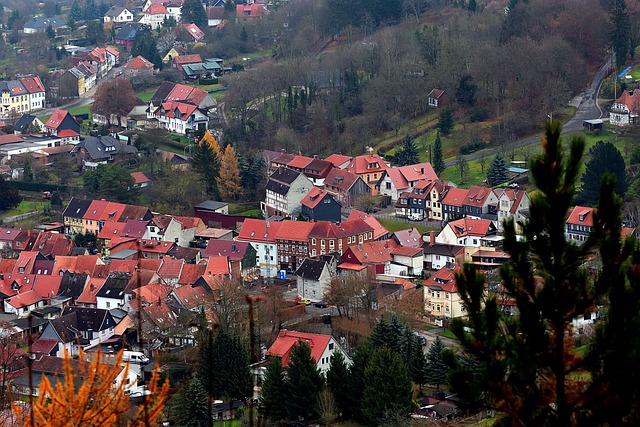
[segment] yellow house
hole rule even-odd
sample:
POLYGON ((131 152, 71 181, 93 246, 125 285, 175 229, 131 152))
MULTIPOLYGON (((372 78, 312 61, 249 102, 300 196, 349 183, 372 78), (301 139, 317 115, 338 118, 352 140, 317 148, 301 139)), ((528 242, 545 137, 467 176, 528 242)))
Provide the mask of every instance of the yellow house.
POLYGON ((12 81, 4 81, 0 82, 1 100, 2 116, 5 118, 9 118, 14 117, 19 118, 22 114, 30 111, 30 95, 24 86, 19 81, 16 80, 12 81))
POLYGON ((362 178, 372 190, 372 195, 376 195, 378 192, 376 185, 383 176, 383 172, 389 169, 389 165, 383 158, 376 154, 371 153, 371 154, 360 156, 353 158, 346 168, 346 170, 354 174, 362 177, 362 178))
POLYGON ((425 310, 428 318, 438 326, 447 326, 453 318, 467 318, 467 311, 457 290, 454 276, 455 270, 445 266, 436 272, 423 282, 425 310))
POLYGON ((170 50, 163 58, 162 60, 164 64, 171 63, 173 60, 175 58, 185 54, 185 52, 180 48, 173 46, 170 50))

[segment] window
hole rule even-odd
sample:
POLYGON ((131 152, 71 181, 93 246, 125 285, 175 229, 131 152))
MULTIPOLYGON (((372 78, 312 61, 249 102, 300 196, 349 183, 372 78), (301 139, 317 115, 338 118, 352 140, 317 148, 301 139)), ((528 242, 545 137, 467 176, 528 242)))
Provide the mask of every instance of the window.
POLYGON ((325 246, 325 241, 323 238, 321 241, 321 247, 324 248, 325 246))
POLYGON ((359 237, 359 243, 362 244, 363 242, 363 237, 361 234, 359 237))
POLYGON ((316 245, 316 238, 312 238, 311 241, 312 239, 312 245, 316 245))
POLYGON ((386 189, 389 190, 391 189, 391 184, 390 182, 386 182, 386 189))
POLYGON ((106 302, 106 308, 110 308, 110 302, 106 302))
POLYGON ((449 293, 445 293, 445 298, 448 299, 449 299, 449 293))
POLYGON ((334 240, 332 239, 330 240, 329 241, 329 247, 330 249, 334 249, 334 240))

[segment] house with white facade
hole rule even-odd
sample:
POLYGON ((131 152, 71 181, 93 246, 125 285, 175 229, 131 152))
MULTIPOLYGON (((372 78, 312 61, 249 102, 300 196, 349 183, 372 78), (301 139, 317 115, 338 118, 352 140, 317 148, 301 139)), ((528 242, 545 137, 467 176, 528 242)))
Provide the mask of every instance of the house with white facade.
POLYGON ((411 192, 418 182, 423 181, 436 181, 438 178, 430 163, 427 162, 418 164, 398 167, 391 167, 382 172, 382 175, 377 185, 378 193, 391 197, 392 202, 397 201, 401 193, 407 191, 411 192))
POLYGON ((313 183, 302 173, 288 168, 280 167, 270 176, 266 186, 266 198, 262 207, 269 215, 290 216, 297 216, 301 209, 301 201, 313 187, 313 183))
POLYGON ((147 25, 153 30, 161 28, 166 19, 168 19, 171 15, 165 6, 161 4, 152 4, 143 11, 143 17, 138 21, 142 24, 147 25))
MULTIPOLYGON (((329 265, 326 261, 308 258, 303 260, 295 273, 296 277, 298 295, 303 299, 307 299, 315 302, 323 300, 326 293, 329 289, 332 276, 329 265)), ((334 270, 333 275, 336 275, 334 270)))
POLYGON ((500 232, 503 228, 503 224, 505 219, 513 218, 516 225, 516 230, 519 229, 518 223, 527 219, 530 206, 530 198, 527 192, 523 190, 506 188, 506 189, 494 189, 494 192, 498 196, 497 227, 500 232))
POLYGON ((495 236, 497 231, 496 226, 489 220, 466 218, 467 217, 452 221, 446 224, 436 238, 436 242, 451 245, 458 245, 468 247, 481 247, 484 239, 490 236, 495 236))
POLYGON ((114 5, 106 12, 103 18, 103 22, 106 23, 112 22, 115 23, 120 23, 133 22, 133 17, 134 19, 133 13, 124 7, 114 5))
POLYGON ((610 109, 610 124, 618 126, 629 126, 636 123, 640 114, 640 90, 632 90, 628 91, 624 91, 621 95, 612 105, 610 109))
POLYGON ((247 218, 243 223, 236 240, 240 242, 249 242, 256 251, 256 262, 262 277, 277 277, 279 272, 278 257, 278 246, 276 240, 276 235, 282 223, 275 221, 268 221, 260 219, 247 218))

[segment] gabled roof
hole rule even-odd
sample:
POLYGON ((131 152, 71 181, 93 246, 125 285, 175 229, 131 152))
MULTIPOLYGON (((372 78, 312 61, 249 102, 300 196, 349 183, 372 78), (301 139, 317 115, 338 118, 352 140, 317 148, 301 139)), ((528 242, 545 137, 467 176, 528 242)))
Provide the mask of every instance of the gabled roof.
POLYGON ((205 35, 203 31, 195 24, 193 23, 189 23, 191 24, 185 24, 181 25, 181 28, 185 30, 188 34, 192 36, 194 40, 198 41, 205 37, 205 35))
POLYGON ((184 265, 184 260, 180 259, 175 259, 165 255, 162 259, 162 265, 158 270, 158 274, 161 278, 166 279, 177 279, 180 277, 181 271, 184 265))
POLYGON ((45 124, 45 128, 58 129, 65 119, 68 116, 75 120, 68 111, 59 109, 53 113, 45 124))
POLYGON ((91 278, 89 282, 85 287, 82 293, 75 301, 79 304, 96 304, 96 295, 100 290, 104 284, 106 280, 105 278, 91 278))
POLYGON ((131 41, 135 40, 136 34, 137 32, 143 24, 137 23, 128 23, 122 26, 114 38, 115 40, 131 41))
POLYGON ((292 348, 300 341, 306 342, 311 348, 311 357, 318 363, 321 357, 331 340, 331 335, 305 333, 285 330, 281 330, 272 346, 267 351, 267 356, 276 356, 281 359, 283 367, 287 368, 289 365, 290 356, 292 348))
POLYGON ((262 219, 247 218, 243 223, 237 237, 237 241, 244 241, 264 243, 269 242, 275 242, 277 233, 282 224, 281 222, 275 221, 270 221, 267 228, 267 222, 262 219))
POLYGON ((579 206, 575 206, 571 211, 566 221, 567 224, 587 226, 588 227, 593 227, 593 214, 596 209, 595 208, 579 206))
POLYGON ((624 104, 628 108, 629 112, 634 112, 636 113, 640 111, 640 90, 634 90, 630 93, 631 92, 624 90, 621 95, 615 102, 617 104, 624 104))
POLYGON ((392 260, 391 252, 396 245, 394 241, 392 245, 388 240, 383 243, 379 241, 363 243, 362 245, 352 246, 347 249, 343 255, 343 260, 350 263, 371 264, 379 264, 388 262, 392 260))
POLYGON ((301 155, 295 155, 293 159, 289 162, 287 163, 287 167, 292 168, 303 169, 312 162, 313 158, 301 155))
POLYGON ((5 303, 9 304, 13 307, 17 309, 25 308, 37 303, 42 300, 42 296, 41 296, 36 292, 32 290, 28 290, 28 291, 17 294, 4 299, 5 303))
POLYGON ((187 285, 191 286, 197 281, 200 276, 204 275, 207 265, 205 264, 184 264, 182 268, 180 276, 178 280, 178 285, 187 285))
POLYGON ((101 288, 96 294, 96 297, 101 297, 115 299, 124 299, 124 291, 128 283, 132 276, 133 275, 129 273, 115 272, 112 271, 106 279, 104 284, 101 288))
POLYGON ((37 116, 28 114, 23 114, 13 127, 13 130, 16 131, 20 132, 28 125, 33 123, 37 118, 37 116))
MULTIPOLYGON (((179 65, 195 63, 201 63, 202 61, 200 54, 190 54, 186 55, 176 56, 173 60, 176 65, 179 65)), ((179 85, 182 86, 187 86, 185 85, 179 85)))
POLYGON ((451 187, 447 192, 445 196, 442 201, 442 205, 446 205, 453 206, 462 207, 466 200, 468 190, 451 187))
POLYGON ((207 16, 209 20, 220 19, 224 18, 225 12, 225 7, 223 6, 207 6, 206 8, 207 16))
POLYGON ((356 218, 356 219, 344 221, 338 225, 328 221, 316 221, 308 237, 323 238, 341 238, 349 236, 353 236, 374 231, 374 228, 362 220, 356 218))
POLYGON ((412 247, 421 247, 424 243, 421 233, 415 228, 409 228, 411 229, 400 230, 392 234, 394 238, 401 246, 412 247))
POLYGON ((188 285, 186 286, 181 286, 173 290, 174 293, 179 301, 186 309, 190 310, 199 307, 212 305, 213 299, 202 286, 193 287, 188 285))
POLYGON ((404 256, 409 257, 414 257, 423 255, 423 251, 421 247, 400 246, 396 246, 398 247, 393 248, 391 252, 392 255, 404 256))
POLYGON ((62 278, 62 280, 59 287, 57 295, 64 296, 74 298, 78 298, 82 293, 89 277, 88 274, 74 273, 64 272, 62 278))
POLYGON ((381 172, 388 169, 389 167, 386 161, 377 154, 372 153, 367 155, 358 156, 352 159, 352 160, 347 167, 347 170, 358 175, 372 173, 381 172))
POLYGON ((306 258, 299 267, 296 271, 296 276, 311 280, 319 280, 322 274, 326 267, 326 262, 324 261, 317 260, 306 258))
POLYGON ((463 205, 481 208, 484 204, 487 199, 493 192, 491 188, 479 186, 474 185, 469 188, 466 196, 463 205))
POLYGON ((449 222, 446 226, 451 228, 456 237, 473 236, 483 237, 488 235, 491 232, 496 230, 491 220, 475 219, 465 217, 454 221, 449 222))
POLYGON ((147 9, 143 11, 144 14, 149 15, 157 15, 161 14, 168 15, 169 13, 165 6, 161 4, 151 4, 147 9))
POLYGON ((19 229, 8 228, 4 228, 0 227, 0 242, 11 242, 15 240, 18 236, 19 235, 21 230, 19 229))
POLYGON ((314 223, 299 221, 288 220, 284 220, 276 234, 276 240, 287 240, 300 241, 307 242, 310 234, 310 233, 314 226, 314 223))
POLYGON ((441 97, 441 96, 445 94, 445 92, 446 91, 435 88, 428 94, 428 98, 433 98, 437 99, 441 97))
POLYGON ((426 288, 437 290, 441 290, 447 292, 453 293, 457 292, 457 288, 455 280, 455 269, 444 267, 434 273, 427 279, 423 283, 426 288))
POLYGON ((346 193, 360 177, 346 170, 335 168, 331 169, 324 182, 325 186, 329 185, 337 188, 346 193))
POLYGON ((63 217, 69 217, 78 219, 83 218, 86 212, 91 204, 92 200, 86 200, 73 197, 65 209, 63 213, 63 217))
POLYGON ((352 157, 339 154, 332 154, 326 158, 325 157, 325 161, 328 161, 332 163, 334 167, 339 168, 344 165, 348 165, 349 161, 350 163, 352 159, 352 157))
POLYGON ((373 216, 367 214, 363 212, 353 209, 350 214, 347 221, 359 219, 363 221, 373 229, 373 238, 376 240, 388 234, 388 230, 373 216))
POLYGON ((19 77, 19 80, 22 84, 26 90, 29 94, 36 93, 45 92, 45 89, 39 77, 34 75, 27 75, 25 76, 19 77))
POLYGON ((123 11, 128 10, 127 8, 113 5, 104 15, 106 17, 112 17, 114 18, 119 16, 123 11))
MULTIPOLYGON (((93 200, 90 205, 85 214, 83 218, 84 219, 97 221, 100 220, 103 214, 108 207, 110 202, 103 200, 93 200)), ((110 218, 114 221, 117 221, 117 218, 110 218)))
POLYGON ((425 255, 430 254, 437 255, 454 258, 459 255, 464 253, 465 246, 463 246, 444 244, 441 243, 425 242, 422 246, 425 255))
POLYGON ((267 190, 278 194, 285 195, 289 192, 290 186, 299 176, 303 176, 306 178, 303 173, 292 169, 286 168, 279 168, 270 176, 265 188, 267 190))
POLYGON ((137 184, 147 183, 151 181, 150 180, 144 173, 140 172, 134 172, 130 174, 134 179, 134 183, 137 184))
POLYGON ((228 257, 232 261, 241 261, 250 247, 250 243, 237 241, 210 239, 203 253, 203 256, 207 257, 224 256, 228 257))
POLYGON ((123 67, 126 69, 136 70, 137 69, 150 69, 154 67, 154 64, 142 56, 138 55, 126 65, 123 67))
POLYGON ((328 193, 322 190, 317 187, 313 187, 309 193, 301 200, 301 204, 311 209, 315 208, 321 201, 327 197, 331 198, 332 196, 328 193))

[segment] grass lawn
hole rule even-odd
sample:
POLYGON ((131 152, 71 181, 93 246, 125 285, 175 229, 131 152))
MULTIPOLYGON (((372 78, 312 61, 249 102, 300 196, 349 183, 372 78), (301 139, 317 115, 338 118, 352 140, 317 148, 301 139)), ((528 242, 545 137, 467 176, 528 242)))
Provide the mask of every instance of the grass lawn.
POLYGON ((227 420, 223 421, 214 421, 213 426, 216 427, 238 427, 242 426, 240 420, 227 420))
POLYGON ((271 57, 273 52, 269 49, 264 49, 266 50, 257 51, 249 53, 242 54, 231 58, 225 61, 225 66, 229 66, 234 63, 244 64, 247 60, 266 58, 271 57))
POLYGON ((441 336, 456 340, 457 340, 457 338, 453 333, 451 330, 448 329, 438 333, 439 336, 441 336))
POLYGON ((251 212, 255 210, 259 210, 259 203, 251 202, 236 202, 234 203, 229 203, 229 214, 235 214, 244 215, 248 212, 251 212))
POLYGON ((44 207, 49 205, 49 202, 39 201, 22 201, 16 208, 6 211, 0 214, 0 217, 6 217, 23 214, 44 209, 44 207))
POLYGON ((377 219, 390 233, 394 233, 394 232, 411 228, 415 228, 418 231, 423 234, 437 229, 429 227, 422 225, 418 225, 399 221, 382 219, 377 219))
POLYGON ((255 218, 259 218, 261 216, 262 212, 260 209, 253 209, 245 211, 241 212, 238 212, 237 215, 241 215, 243 216, 255 218))
POLYGON ((76 115, 89 114, 90 118, 91 117, 90 108, 91 105, 84 105, 86 106, 82 106, 71 109, 69 111, 70 114, 75 116, 76 115))
POLYGON ((141 100, 146 103, 150 102, 151 97, 154 95, 158 88, 154 87, 155 88, 150 88, 140 92, 136 92, 136 96, 141 100))
POLYGON ((490 418, 479 421, 479 422, 468 425, 468 427, 489 427, 493 425, 496 422, 497 418, 490 418))

